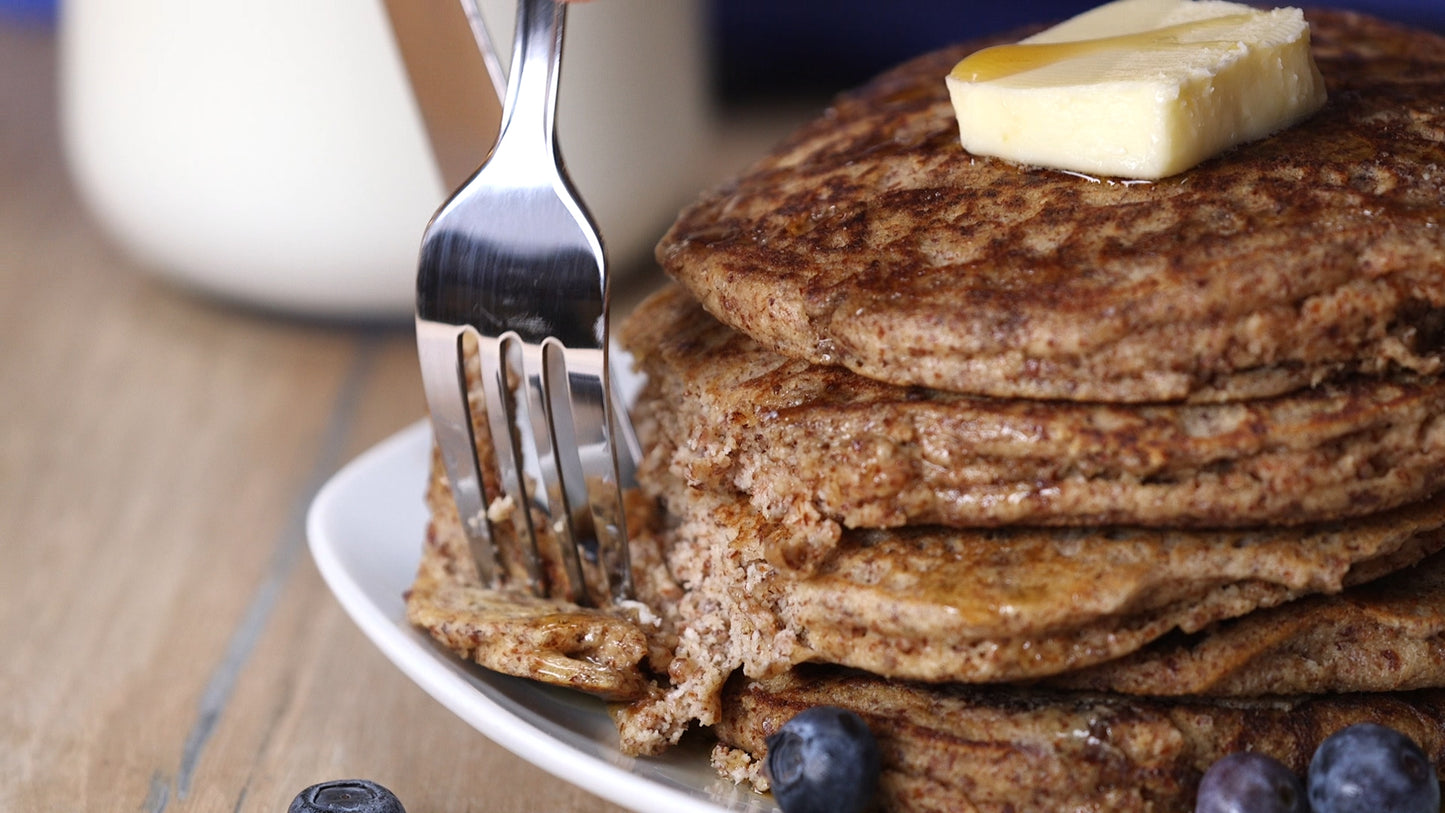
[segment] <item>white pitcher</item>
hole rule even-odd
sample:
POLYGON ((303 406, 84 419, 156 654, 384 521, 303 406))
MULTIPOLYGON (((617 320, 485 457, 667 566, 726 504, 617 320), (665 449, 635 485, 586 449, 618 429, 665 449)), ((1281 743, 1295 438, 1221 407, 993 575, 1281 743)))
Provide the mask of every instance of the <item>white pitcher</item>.
MULTIPOLYGON (((63 0, 60 15, 62 114, 66 153, 78 189, 103 227, 142 264, 173 280, 225 298, 292 313, 338 317, 404 317, 412 312, 417 251, 423 227, 446 193, 381 0, 63 0)), ((570 9, 558 115, 559 141, 572 177, 601 226, 615 269, 643 262, 674 211, 695 190, 708 136, 703 18, 699 0, 599 0, 570 9)), ((494 41, 507 53, 514 11, 511 0, 483 0, 481 7, 494 41)))

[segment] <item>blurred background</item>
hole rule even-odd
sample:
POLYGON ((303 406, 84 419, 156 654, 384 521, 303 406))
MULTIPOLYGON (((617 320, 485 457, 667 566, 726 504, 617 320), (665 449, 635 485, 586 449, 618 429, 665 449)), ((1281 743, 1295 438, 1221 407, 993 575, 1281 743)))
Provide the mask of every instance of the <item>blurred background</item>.
MULTIPOLYGON (((218 299, 303 315, 404 320, 409 315, 416 242, 431 213, 484 155, 496 106, 466 111, 486 84, 486 73, 461 74, 448 60, 474 49, 460 20, 421 20, 422 15, 458 14, 456 0, 252 0, 243 4, 169 0, 0 0, 0 23, 56 33, 61 130, 68 171, 96 222, 141 267, 218 299), (450 82, 414 93, 409 80, 419 67, 450 82)), ((1094 0, 978 4, 947 0, 598 0, 572 7, 561 92, 560 141, 574 180, 599 221, 620 278, 651 267, 650 248, 680 205, 703 187, 735 169, 826 102, 827 97, 911 56, 962 39, 1072 15, 1097 4, 1094 0)), ((1411 25, 1445 31, 1445 0, 1339 0, 1336 5, 1368 11, 1411 25)), ((495 39, 509 40, 513 0, 480 0, 495 39)))
MULTIPOLYGON (((1002 31, 1021 25, 1067 17, 1102 3, 1091 0, 1042 0, 986 3, 945 0, 714 0, 709 8, 719 68, 718 89, 724 98, 741 100, 779 90, 795 93, 836 91, 838 82, 854 84, 890 65, 968 36, 1002 31)), ((1445 0, 1338 0, 1303 4, 1281 0, 1271 5, 1316 5, 1367 11, 1408 24, 1445 31, 1445 0)))

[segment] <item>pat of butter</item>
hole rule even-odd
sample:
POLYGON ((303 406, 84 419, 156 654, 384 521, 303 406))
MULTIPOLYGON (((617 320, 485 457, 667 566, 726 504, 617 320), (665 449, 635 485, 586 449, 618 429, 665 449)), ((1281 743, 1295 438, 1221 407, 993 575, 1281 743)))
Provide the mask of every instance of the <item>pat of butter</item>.
POLYGON ((1309 28, 1298 8, 1264 11, 1222 0, 1118 0, 1082 14, 1015 45, 985 49, 961 61, 946 78, 965 149, 975 154, 994 156, 1021 163, 1096 175, 1155 180, 1179 173, 1232 146, 1263 137, 1294 124, 1319 109, 1325 101, 1324 83, 1310 52, 1309 28))

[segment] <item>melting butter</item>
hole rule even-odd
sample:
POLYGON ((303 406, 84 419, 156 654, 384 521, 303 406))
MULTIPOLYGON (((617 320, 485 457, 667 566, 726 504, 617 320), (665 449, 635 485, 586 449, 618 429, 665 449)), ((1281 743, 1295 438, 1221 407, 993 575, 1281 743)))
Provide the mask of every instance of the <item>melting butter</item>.
POLYGON ((1303 119, 1323 106, 1326 89, 1309 49, 1309 29, 1299 9, 1260 10, 1222 0, 1116 0, 1016 44, 984 49, 961 61, 947 78, 964 148, 976 154, 994 156, 1022 163, 1097 175, 1154 180, 1176 174, 1232 146, 1267 136, 1303 119))
POLYGON ((1162 51, 1174 48, 1233 44, 1223 40, 1209 42, 1190 37, 1211 30, 1224 34, 1251 20, 1250 14, 1231 14, 1223 16, 1203 19, 1130 34, 1063 42, 1028 42, 990 47, 974 53, 961 62, 953 71, 954 76, 969 82, 993 81, 1011 75, 1044 67, 1053 63, 1097 53, 1127 49, 1141 51, 1162 51))

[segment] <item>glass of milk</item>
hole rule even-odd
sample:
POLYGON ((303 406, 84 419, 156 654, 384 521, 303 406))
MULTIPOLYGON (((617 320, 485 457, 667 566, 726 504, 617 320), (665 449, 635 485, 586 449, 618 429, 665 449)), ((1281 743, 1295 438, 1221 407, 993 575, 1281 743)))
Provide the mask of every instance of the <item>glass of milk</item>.
MULTIPOLYGON (((64 0, 60 9, 61 105, 66 154, 77 188, 104 229, 146 268, 193 289, 238 302, 289 313, 344 318, 400 318, 412 314, 417 252, 423 228, 446 194, 382 0, 64 0)), ((570 8, 558 117, 559 141, 574 180, 601 226, 615 269, 642 264, 671 216, 696 188, 709 134, 703 19, 700 0, 599 0, 570 8)), ((505 60, 512 37, 513 2, 482 0, 487 25, 505 60)), ((463 90, 491 94, 490 86, 463 90)))

